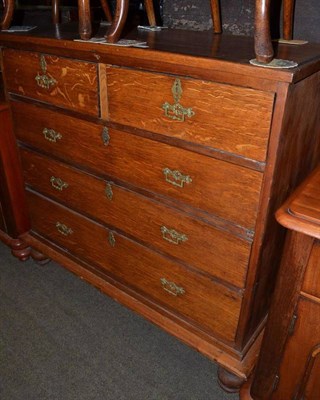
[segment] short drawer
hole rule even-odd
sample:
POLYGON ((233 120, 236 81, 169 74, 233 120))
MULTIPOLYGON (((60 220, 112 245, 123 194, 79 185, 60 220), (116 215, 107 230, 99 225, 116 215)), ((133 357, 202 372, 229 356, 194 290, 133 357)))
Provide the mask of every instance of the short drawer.
POLYGON ((193 142, 211 148, 239 155, 251 159, 262 161, 266 160, 266 155, 274 98, 274 94, 246 88, 220 84, 212 82, 138 71, 106 66, 108 101, 108 110, 109 120, 115 122, 161 134, 178 138, 188 142, 193 142))
POLYGON ((114 177, 149 191, 169 197, 174 200, 213 214, 223 219, 252 230, 254 229, 258 206, 262 181, 262 174, 256 171, 218 160, 172 146, 131 134, 111 129, 107 132, 100 126, 73 118, 67 118, 51 111, 16 102, 13 107, 16 132, 17 137, 21 140, 53 155, 89 168, 104 176, 114 177), (53 140, 45 136, 49 128, 54 131, 57 139, 53 140))
POLYGON ((247 267, 251 246, 250 242, 230 234, 191 216, 119 186, 112 182, 103 180, 66 165, 25 149, 20 151, 26 184, 33 189, 93 218, 98 221, 111 225, 132 236, 209 274, 238 287, 243 287, 245 282, 247 267))
POLYGON ((3 59, 7 90, 13 93, 32 98, 58 106, 95 116, 99 116, 98 93, 97 66, 93 63, 72 60, 49 55, 9 49, 5 49, 3 59))
POLYGON ((204 330, 219 336, 228 341, 233 341, 235 337, 242 299, 240 295, 224 286, 213 282, 207 278, 192 272, 175 262, 108 229, 74 212, 29 191, 28 196, 33 231, 45 237, 70 253, 99 267, 107 272, 120 281, 156 302, 165 308, 204 330))

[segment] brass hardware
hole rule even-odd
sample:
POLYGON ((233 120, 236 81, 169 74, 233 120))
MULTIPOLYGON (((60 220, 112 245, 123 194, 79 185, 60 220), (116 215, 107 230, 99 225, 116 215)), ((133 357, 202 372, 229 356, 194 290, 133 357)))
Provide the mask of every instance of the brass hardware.
POLYGON ((58 82, 53 78, 49 77, 46 73, 47 73, 47 65, 45 59, 45 58, 42 54, 39 61, 42 74, 42 75, 38 72, 36 77, 35 78, 36 81, 38 86, 45 89, 49 89, 51 87, 49 86, 53 86, 58 82))
POLYGON ((169 242, 177 245, 188 240, 188 239, 187 235, 183 234, 178 232, 173 229, 168 229, 167 227, 163 226, 161 226, 161 231, 163 239, 169 242))
POLYGON ((168 168, 164 168, 162 171, 165 176, 165 180, 169 183, 175 186, 177 186, 183 188, 185 183, 188 184, 192 183, 192 179, 191 177, 187 175, 183 175, 180 171, 176 170, 172 170, 168 168))
POLYGON ((181 99, 182 95, 182 88, 180 79, 175 79, 174 83, 172 87, 172 92, 174 100, 174 104, 172 106, 170 103, 166 102, 162 105, 162 108, 165 112, 165 116, 176 121, 183 122, 185 121, 185 117, 191 118, 191 117, 195 115, 195 112, 189 107, 190 108, 185 108, 179 103, 181 99))
POLYGON ((288 331, 288 333, 290 336, 293 335, 295 328, 298 317, 296 314, 293 314, 290 324, 288 331))
POLYGON ((113 197, 113 193, 111 184, 109 183, 106 184, 105 193, 106 195, 109 200, 111 201, 113 197))
POLYGON ((56 227, 59 233, 65 236, 71 235, 73 233, 72 229, 66 226, 66 225, 59 222, 57 222, 56 225, 56 227))
POLYGON ((52 187, 56 189, 57 190, 61 191, 69 186, 68 183, 67 183, 63 181, 59 178, 57 178, 53 176, 51 176, 50 180, 52 187))
POLYGON ((109 131, 107 127, 104 127, 101 135, 102 137, 103 144, 106 146, 108 146, 110 142, 110 138, 109 131))
POLYGON ((113 233, 114 232, 109 231, 109 233, 108 240, 111 247, 114 247, 116 242, 115 237, 113 233))
POLYGON ((169 293, 174 296, 177 296, 185 294, 185 289, 182 287, 177 286, 174 282, 169 281, 164 278, 161 278, 160 281, 163 288, 163 289, 169 293))
POLYGON ((42 132, 45 137, 45 139, 51 142, 56 142, 62 138, 62 135, 54 130, 49 128, 44 128, 42 132))

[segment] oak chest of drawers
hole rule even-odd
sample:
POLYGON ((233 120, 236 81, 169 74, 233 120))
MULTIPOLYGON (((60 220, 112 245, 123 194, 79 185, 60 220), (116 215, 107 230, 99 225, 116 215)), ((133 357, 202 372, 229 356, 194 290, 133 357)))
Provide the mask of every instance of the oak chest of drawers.
MULTIPOLYGON (((34 249, 55 260, 219 363, 220 384, 229 390, 237 390, 251 372, 255 362, 283 243, 283 231, 276 223, 273 213, 285 197, 319 161, 319 134, 320 76, 315 61, 291 72, 256 68, 240 62, 223 61, 210 56, 164 52, 151 42, 148 50, 112 47, 37 37, 23 44, 19 37, 2 34, 4 71, 25 182, 32 230, 22 238, 34 249)), ((314 57, 312 47, 304 57, 314 57)))

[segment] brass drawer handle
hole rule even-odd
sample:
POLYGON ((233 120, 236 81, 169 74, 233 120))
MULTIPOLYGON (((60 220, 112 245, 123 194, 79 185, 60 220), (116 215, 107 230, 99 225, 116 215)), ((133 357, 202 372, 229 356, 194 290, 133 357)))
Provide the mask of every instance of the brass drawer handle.
POLYGON ((174 296, 177 296, 185 294, 185 290, 183 287, 177 286, 174 282, 170 281, 169 281, 165 278, 161 278, 160 281, 163 289, 169 293, 174 296))
POLYGON ((186 117, 190 118, 196 114, 191 107, 185 109, 180 103, 182 95, 182 87, 180 79, 175 79, 172 88, 172 92, 174 100, 174 104, 173 105, 168 102, 166 102, 161 106, 165 113, 165 116, 173 120, 180 122, 184 122, 186 117))
POLYGON ((54 130, 55 129, 45 128, 44 128, 42 132, 46 140, 50 141, 48 142, 52 142, 56 143, 58 139, 59 140, 62 139, 62 135, 54 130))
POLYGON ((108 146, 110 142, 110 136, 109 131, 107 127, 104 127, 102 131, 101 137, 102 137, 103 144, 106 146, 108 146))
POLYGON ((57 82, 54 78, 50 77, 46 74, 47 72, 47 65, 45 59, 45 58, 42 54, 39 61, 42 74, 41 74, 38 72, 36 77, 35 78, 37 85, 40 87, 48 90, 51 87, 49 86, 54 86, 57 82))
POLYGON ((188 239, 187 235, 178 232, 173 229, 170 229, 165 226, 161 226, 161 231, 163 239, 171 243, 178 245, 182 242, 184 242, 188 240, 188 239))
POLYGON ((61 191, 69 186, 68 183, 67 183, 63 181, 59 178, 57 178, 53 176, 51 176, 50 181, 53 188, 57 190, 61 191))
POLYGON ((113 233, 114 232, 109 231, 108 240, 111 247, 115 247, 116 241, 115 237, 113 233))
POLYGON ((111 201, 113 197, 113 193, 111 183, 108 182, 106 183, 105 194, 110 201, 111 201))
POLYGON ((185 183, 188 184, 192 183, 192 178, 188 175, 183 175, 180 171, 176 170, 172 170, 166 167, 162 171, 165 176, 165 180, 169 183, 173 185, 178 187, 183 188, 185 183))
POLYGON ((56 223, 56 227, 58 231, 58 232, 64 236, 67 236, 73 234, 73 233, 72 229, 66 226, 66 225, 59 222, 56 223))

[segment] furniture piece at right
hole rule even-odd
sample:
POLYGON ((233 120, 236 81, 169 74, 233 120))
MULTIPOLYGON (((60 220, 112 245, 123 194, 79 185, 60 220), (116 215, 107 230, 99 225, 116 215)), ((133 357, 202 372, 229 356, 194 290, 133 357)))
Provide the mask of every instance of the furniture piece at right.
POLYGON ((319 166, 277 213, 277 221, 288 229, 287 238, 277 284, 269 316, 258 362, 251 389, 251 395, 254 400, 320 400, 320 267, 320 168, 319 166))

